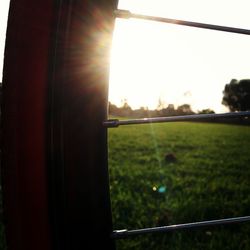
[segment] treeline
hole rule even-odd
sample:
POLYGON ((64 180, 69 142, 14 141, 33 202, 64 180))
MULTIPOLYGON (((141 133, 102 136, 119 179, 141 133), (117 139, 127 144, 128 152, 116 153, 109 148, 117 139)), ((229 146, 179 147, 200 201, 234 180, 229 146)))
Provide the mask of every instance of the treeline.
MULTIPOLYGON (((194 112, 189 104, 185 104, 181 105, 176 108, 175 108, 173 104, 169 104, 167 107, 159 107, 155 110, 151 110, 146 107, 142 107, 138 109, 132 109, 128 103, 126 102, 125 101, 122 107, 118 107, 115 105, 109 102, 109 115, 123 117, 143 118, 144 117, 163 117, 170 116, 191 115, 196 113, 194 112)), ((213 110, 209 109, 205 109, 197 113, 202 114, 216 113, 213 110)))

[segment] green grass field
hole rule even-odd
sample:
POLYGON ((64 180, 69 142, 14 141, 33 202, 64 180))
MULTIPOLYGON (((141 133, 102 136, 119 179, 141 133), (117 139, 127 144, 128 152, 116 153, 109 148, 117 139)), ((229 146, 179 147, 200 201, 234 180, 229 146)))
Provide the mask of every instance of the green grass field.
MULTIPOLYGON (((186 123, 174 123, 147 125, 125 126, 109 130, 109 163, 111 195, 114 229, 134 229, 222 218, 250 215, 250 127, 232 125, 201 123, 186 123), (175 162, 165 161, 165 154, 171 154, 176 158, 175 162)), ((137 237, 127 240, 117 240, 118 250, 133 249, 141 250, 150 249, 158 250, 171 249, 250 249, 250 222, 236 225, 214 227, 200 229, 137 237)))

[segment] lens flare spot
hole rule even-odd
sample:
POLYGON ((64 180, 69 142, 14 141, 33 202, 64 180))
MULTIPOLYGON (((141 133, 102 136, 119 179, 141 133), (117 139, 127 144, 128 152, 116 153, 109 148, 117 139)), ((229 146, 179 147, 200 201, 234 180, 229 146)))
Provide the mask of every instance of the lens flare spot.
POLYGON ((165 193, 167 189, 166 186, 161 186, 158 188, 158 192, 161 193, 165 193))

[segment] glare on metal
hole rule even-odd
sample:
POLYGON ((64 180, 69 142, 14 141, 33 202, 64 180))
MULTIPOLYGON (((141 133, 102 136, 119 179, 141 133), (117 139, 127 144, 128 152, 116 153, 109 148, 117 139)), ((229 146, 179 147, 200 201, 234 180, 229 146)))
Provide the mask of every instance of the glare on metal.
POLYGON ((250 117, 250 111, 243 111, 241 112, 231 112, 227 113, 211 114, 199 114, 191 115, 177 116, 161 117, 147 118, 137 119, 121 120, 115 119, 104 121, 103 124, 104 126, 109 128, 113 127, 117 127, 121 125, 132 125, 139 124, 156 123, 169 122, 188 121, 215 120, 221 118, 246 118, 250 117))
POLYGON ((226 32, 235 33, 246 35, 250 35, 250 30, 246 29, 232 27, 216 25, 203 23, 188 21, 173 19, 161 17, 152 16, 139 14, 131 13, 130 11, 126 10, 116 10, 115 12, 115 16, 119 18, 123 18, 127 19, 131 18, 147 20, 167 23, 185 26, 200 28, 226 32))
POLYGON ((135 236, 152 233, 164 233, 177 230, 192 229, 194 229, 204 227, 220 225, 230 224, 248 222, 250 221, 250 216, 246 216, 242 217, 238 217, 223 219, 214 220, 197 222, 182 224, 173 225, 157 227, 152 228, 148 228, 132 230, 128 230, 126 229, 114 231, 111 237, 115 239, 129 238, 130 237, 135 236))

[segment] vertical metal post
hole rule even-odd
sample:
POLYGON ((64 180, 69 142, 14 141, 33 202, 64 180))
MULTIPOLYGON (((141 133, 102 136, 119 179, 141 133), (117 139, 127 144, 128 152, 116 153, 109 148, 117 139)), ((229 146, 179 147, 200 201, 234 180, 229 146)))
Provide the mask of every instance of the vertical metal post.
POLYGON ((107 130, 102 124, 107 117, 107 111, 109 56, 114 20, 113 12, 117 4, 117 0, 59 0, 56 5, 57 17, 53 36, 54 44, 51 51, 50 82, 49 88, 48 123, 48 162, 50 178, 50 198, 51 216, 53 223, 53 234, 55 239, 55 248, 68 250, 97 249, 103 248, 111 250, 115 248, 114 243, 110 236, 112 231, 112 221, 109 191, 107 148, 107 130))

